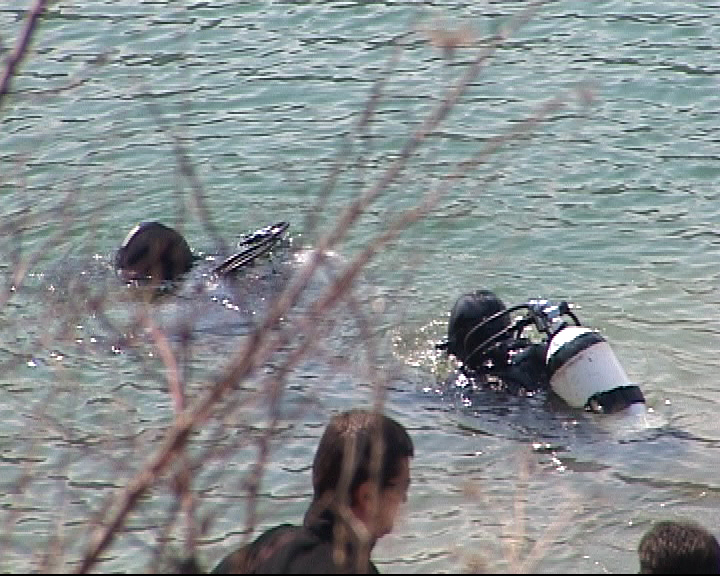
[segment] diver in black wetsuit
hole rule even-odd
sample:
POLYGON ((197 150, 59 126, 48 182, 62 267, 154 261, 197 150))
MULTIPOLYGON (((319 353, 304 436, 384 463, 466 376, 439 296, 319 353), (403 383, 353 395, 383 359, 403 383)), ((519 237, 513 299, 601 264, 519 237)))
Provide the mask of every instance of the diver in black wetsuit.
POLYGON ((639 387, 631 383, 604 338, 596 331, 583 327, 567 302, 554 304, 545 300, 533 300, 509 308, 490 290, 479 290, 459 297, 452 309, 448 324, 448 339, 437 347, 445 350, 460 362, 459 370, 471 381, 515 394, 549 390, 561 397, 569 406, 600 413, 612 413, 634 406, 633 412, 644 411, 644 397, 639 387), (542 338, 536 342, 524 335, 524 330, 532 325, 542 338), (513 319, 511 314, 524 310, 523 315, 513 319), (575 325, 570 325, 564 320, 567 315, 575 325))
POLYGON ((511 316, 502 300, 489 290, 479 290, 473 293, 465 294, 459 297, 452 309, 448 325, 448 338, 446 344, 439 345, 461 362, 460 370, 469 378, 482 379, 495 388, 504 388, 514 394, 524 391, 530 392, 550 387, 544 360, 546 349, 545 343, 533 343, 525 338, 513 338, 510 333, 511 323, 511 316))
MULTIPOLYGON (((178 280, 192 268, 198 257, 193 254, 187 242, 179 232, 160 223, 151 221, 141 223, 131 230, 116 253, 115 266, 121 277, 126 281, 159 288, 178 280)), ((244 237, 240 243, 241 250, 223 261, 212 269, 212 273, 219 277, 228 276, 271 250, 283 236, 290 224, 282 221, 273 225, 262 228, 244 237)))

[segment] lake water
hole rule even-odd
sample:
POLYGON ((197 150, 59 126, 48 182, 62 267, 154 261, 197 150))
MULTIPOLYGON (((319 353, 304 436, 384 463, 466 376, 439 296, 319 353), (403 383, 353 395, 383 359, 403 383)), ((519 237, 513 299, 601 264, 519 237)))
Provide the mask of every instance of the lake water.
MULTIPOLYGON (((179 483, 164 476, 145 497, 94 569, 102 572, 159 569, 194 537, 198 556, 208 569, 245 538, 251 519, 257 529, 301 518, 310 496, 310 464, 320 433, 332 412, 382 400, 386 410, 409 428, 416 445, 409 502, 397 529, 375 547, 380 572, 532 571, 590 573, 637 572, 637 542, 654 520, 692 517, 720 535, 720 386, 718 382, 720 250, 720 2, 566 1, 544 3, 516 30, 511 23, 529 2, 181 2, 60 0, 51 4, 0 112, 3 308, 0 341, 0 516, 3 572, 76 570, 98 516, 162 443, 174 415, 161 342, 174 349, 189 403, 200 400, 343 209, 375 185, 381 191, 332 248, 327 266, 281 325, 295 327, 288 342, 223 401, 189 446, 194 497, 178 515, 173 495, 179 483), (480 287, 491 288, 509 304, 537 297, 575 302, 581 321, 602 331, 651 408, 646 430, 627 430, 622 422, 550 405, 543 396, 522 399, 487 393, 470 408, 436 389, 452 367, 434 351, 457 295, 480 287), (150 304, 131 297, 110 271, 113 253, 135 222, 155 219, 180 228, 196 252, 211 256, 229 249, 247 232, 282 219, 291 222, 289 245, 230 285, 213 285, 198 271, 181 294, 150 304), (425 197, 435 193, 430 211, 382 247, 337 309, 323 320, 302 323, 311 304, 358 253, 425 197), (248 513, 248 482, 270 419, 257 392, 269 377, 282 375, 290 361, 277 430, 272 436, 253 518, 248 513), (478 61, 483 64, 447 117, 404 156, 404 146, 478 61), (402 158, 402 169, 388 184, 378 185, 402 158), (508 30, 508 38, 493 49, 491 37, 508 30), (309 342, 312 346, 296 360, 292 352, 309 342)), ((0 7, 3 50, 14 45, 30 1, 11 0, 0 7)))

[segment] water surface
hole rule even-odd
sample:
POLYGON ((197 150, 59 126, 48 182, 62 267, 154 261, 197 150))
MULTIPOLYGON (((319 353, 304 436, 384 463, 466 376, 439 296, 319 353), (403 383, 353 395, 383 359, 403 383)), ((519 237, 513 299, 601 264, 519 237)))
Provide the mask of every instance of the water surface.
MULTIPOLYGON (((365 212, 335 249, 337 269, 431 189, 444 191, 433 210, 381 250, 357 283, 355 306, 341 306, 312 353, 295 366, 289 378, 280 425, 259 491, 258 526, 300 519, 310 495, 310 462, 324 424, 334 411, 374 402, 377 384, 387 389, 386 410, 410 428, 417 447, 408 511, 394 533, 380 542, 375 555, 381 572, 531 571, 588 573, 637 571, 636 547, 643 532, 659 518, 693 518, 715 530, 720 514, 717 354, 720 335, 718 283, 720 139, 718 135, 720 4, 663 2, 549 2, 495 51, 450 115, 408 159, 406 168, 365 212), (550 405, 541 397, 521 399, 486 394, 471 408, 435 391, 451 367, 433 352, 456 296, 479 287, 494 289, 509 304, 540 296, 577 303, 582 321, 603 331, 631 378, 641 385, 652 411, 648 430, 627 432, 619 423, 550 405), (478 156, 495 138, 503 143, 460 179, 450 179, 461 163, 478 156), (563 104, 537 124, 517 130, 554 97, 563 104)), ((217 255, 247 232, 279 220, 289 220, 294 248, 313 246, 320 232, 307 226, 311 217, 326 231, 344 206, 381 178, 408 139, 488 45, 487 39, 527 2, 352 3, 61 2, 53 2, 0 114, 0 183, 6 227, 1 266, 5 280, 17 269, 17 255, 42 254, 2 309, 0 455, 5 571, 38 570, 47 551, 56 570, 71 570, 82 553, 90 520, 158 448, 174 413, 163 365, 148 333, 147 318, 167 329, 175 346, 191 335, 184 362, 188 398, 198 398, 301 264, 291 248, 231 286, 204 285, 205 289, 149 306, 130 297, 111 272, 112 254, 136 221, 154 219, 180 227, 197 253, 217 255), (374 106, 370 124, 358 126, 370 103, 374 106), (339 161, 339 176, 328 194, 324 191, 339 161), (100 300, 107 317, 89 311, 100 300), (458 44, 439 46, 451 31, 458 44)), ((216 450, 195 477, 196 514, 206 527, 197 537, 199 557, 209 568, 242 539, 247 518, 245 481, 268 419, 261 406, 249 402, 198 432, 192 451, 216 450)), ((139 571, 153 565, 158 540, 181 551, 188 536, 179 522, 166 533, 161 529, 173 512, 168 481, 152 492, 98 566, 101 571, 139 571)), ((18 35, 26 5, 0 8, 5 47, 18 35)), ((333 271, 312 286, 308 298, 321 294, 333 271)), ((279 369, 279 357, 260 374, 279 369)))

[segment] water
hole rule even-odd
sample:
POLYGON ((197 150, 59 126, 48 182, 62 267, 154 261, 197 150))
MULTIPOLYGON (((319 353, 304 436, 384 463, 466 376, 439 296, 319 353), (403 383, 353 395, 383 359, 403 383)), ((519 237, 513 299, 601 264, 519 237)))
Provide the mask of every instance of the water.
MULTIPOLYGON (((258 527, 300 519, 310 495, 309 466, 321 430, 332 411, 375 401, 377 383, 387 387, 386 410, 409 427, 417 447, 408 513, 374 553, 382 572, 530 571, 534 572, 636 572, 636 545, 654 520, 690 516, 716 531, 720 514, 717 354, 720 333, 718 284, 720 139, 717 128, 719 3, 561 1, 544 5, 494 53, 447 119, 409 157, 406 168, 365 211, 335 248, 334 273, 430 190, 443 192, 433 210, 381 249, 358 281, 354 306, 341 305, 312 351, 291 370, 279 427, 258 495, 258 527), (520 399, 489 395, 469 409, 433 391, 451 368, 433 352, 457 294, 480 287, 492 288, 509 304, 539 296, 576 302, 582 321, 601 330, 653 409, 647 431, 624 430, 622 424, 550 405, 542 398, 520 399), (529 128, 519 125, 556 96, 562 105, 529 128), (456 180, 448 177, 495 142, 502 144, 456 180)), ((0 112, 0 191, 4 205, 3 277, 7 283, 20 257, 41 254, 2 309, 0 455, 4 571, 75 568, 97 513, 159 446, 174 413, 164 366, 148 330, 164 326, 180 357, 188 400, 199 399, 300 264, 291 248, 231 286, 203 285, 203 292, 149 305, 131 298, 109 270, 114 250, 137 220, 157 219, 181 227, 195 251, 212 256, 253 229, 280 220, 290 220, 293 247, 313 246, 319 235, 310 218, 325 232, 348 202, 380 180, 410 136, 487 46, 485 40, 528 3, 268 3, 54 2, 0 112), (460 45, 441 50, 443 31, 454 31, 460 45), (369 125, 357 128, 369 101, 377 104, 369 125), (342 162, 336 184, 323 194, 338 162, 342 162), (180 144, 188 162, 182 163, 173 142, 180 144)), ((247 516, 246 482, 268 419, 253 391, 288 358, 298 339, 232 396, 237 401, 195 435, 190 455, 206 461, 194 477, 198 555, 209 568, 244 538, 247 516)), ((159 542, 166 544, 162 557, 181 551, 188 536, 182 516, 164 532, 173 512, 172 481, 164 480, 149 494, 97 567, 103 571, 140 571, 154 566, 159 542)), ((4 47, 16 38, 27 3, 15 1, 0 7, 4 47)), ((320 295, 334 272, 312 285, 308 297, 320 295)))

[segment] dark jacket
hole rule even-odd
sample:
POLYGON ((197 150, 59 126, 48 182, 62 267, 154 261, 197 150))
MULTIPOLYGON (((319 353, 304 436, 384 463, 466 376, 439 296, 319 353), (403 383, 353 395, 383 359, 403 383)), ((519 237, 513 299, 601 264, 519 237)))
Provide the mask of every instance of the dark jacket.
POLYGON ((336 562, 334 558, 337 547, 333 544, 333 535, 339 524, 334 514, 327 509, 315 517, 310 510, 306 516, 304 526, 296 526, 283 524, 266 531, 251 543, 242 547, 224 558, 211 573, 218 574, 241 573, 288 574, 317 574, 360 573, 379 574, 377 568, 369 558, 369 553, 363 556, 356 541, 351 537, 340 550, 344 552, 343 557, 336 562))

